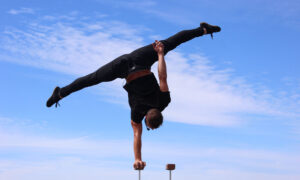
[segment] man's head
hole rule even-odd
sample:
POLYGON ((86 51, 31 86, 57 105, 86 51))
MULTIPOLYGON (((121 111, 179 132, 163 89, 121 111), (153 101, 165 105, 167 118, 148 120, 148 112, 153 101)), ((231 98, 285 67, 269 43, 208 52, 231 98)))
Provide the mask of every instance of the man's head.
POLYGON ((156 129, 161 126, 163 122, 163 118, 162 113, 157 109, 153 108, 149 110, 148 109, 148 113, 147 111, 145 122, 148 128, 149 127, 151 129, 156 129))

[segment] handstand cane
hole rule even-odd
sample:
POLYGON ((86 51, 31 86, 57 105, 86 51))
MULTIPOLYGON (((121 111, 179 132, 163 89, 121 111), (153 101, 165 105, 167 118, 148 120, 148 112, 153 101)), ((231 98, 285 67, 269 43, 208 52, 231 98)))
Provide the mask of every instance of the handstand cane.
POLYGON ((175 164, 167 164, 166 166, 166 170, 169 170, 169 179, 171 180, 171 171, 175 169, 175 164))
POLYGON ((145 169, 144 168, 144 167, 140 168, 138 168, 134 169, 139 171, 139 180, 141 180, 141 170, 145 169))

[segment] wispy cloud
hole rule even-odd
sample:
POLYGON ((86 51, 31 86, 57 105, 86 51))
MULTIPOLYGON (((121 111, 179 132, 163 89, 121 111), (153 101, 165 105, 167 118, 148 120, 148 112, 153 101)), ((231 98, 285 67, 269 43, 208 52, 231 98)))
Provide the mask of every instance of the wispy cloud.
MULTIPOLYGON (((105 19, 98 20, 90 23, 76 19, 76 14, 73 13, 68 20, 56 20, 52 18, 50 22, 45 19, 30 23, 24 30, 13 28, 9 28, 3 33, 4 41, 0 42, 0 50, 2 49, 1 59, 17 63, 48 69, 78 76, 87 74, 122 54, 128 53, 144 44, 144 39, 142 35, 146 28, 129 25, 125 23, 117 21, 105 21, 105 19), (72 21, 73 17, 77 21, 72 21)), ((226 69, 217 70, 207 58, 199 55, 183 53, 173 51, 166 56, 167 60, 172 101, 169 108, 167 108, 165 114, 167 120, 185 123, 218 126, 229 126, 239 124, 245 122, 245 114, 258 114, 273 117, 277 116, 281 117, 290 118, 299 116, 299 112, 295 110, 299 106, 295 105, 292 110, 288 104, 292 102, 288 99, 283 102, 282 97, 278 98, 268 91, 261 91, 226 69)), ((117 81, 110 83, 105 83, 102 93, 107 93, 113 97, 110 101, 115 101, 115 96, 118 96, 118 101, 126 102, 126 95, 122 89, 122 81, 117 81)), ((156 65, 153 69, 155 73, 156 65)))
POLYGON ((249 83, 239 77, 234 76, 230 70, 226 69, 217 70, 207 58, 193 54, 187 55, 177 52, 173 52, 167 57, 168 61, 169 80, 170 86, 175 91, 171 91, 173 99, 172 103, 166 111, 166 116, 175 121, 186 123, 208 125, 232 125, 246 122, 241 120, 248 116, 244 114, 255 114, 266 115, 270 117, 298 117, 299 113, 296 109, 297 105, 296 102, 294 108, 285 109, 283 105, 291 103, 291 99, 286 101, 280 100, 269 92, 265 90, 262 91, 257 89, 249 83))
POLYGON ((32 8, 28 8, 22 7, 24 8, 16 9, 12 9, 8 11, 8 13, 13 15, 26 14, 34 14, 35 12, 32 8))
POLYGON ((31 32, 22 31, 12 28, 4 32, 6 35, 5 42, 2 42, 2 47, 9 52, 14 52, 20 55, 28 55, 27 58, 22 59, 13 57, 16 62, 63 72, 70 74, 80 75, 88 73, 121 55, 127 53, 141 45, 141 38, 135 35, 137 31, 132 28, 128 28, 126 24, 116 21, 111 23, 102 22, 98 22, 91 24, 81 24, 81 26, 72 26, 60 22, 56 22, 50 26, 41 25, 37 23, 33 23, 28 27, 31 32), (18 43, 22 49, 17 48, 15 43, 18 43))
MULTIPOLYGON (((168 2, 166 1, 163 2, 159 1, 152 0, 142 1, 131 0, 126 2, 121 0, 111 1, 101 1, 103 0, 97 2, 101 3, 110 4, 114 7, 117 8, 127 8, 134 11, 137 11, 144 14, 149 14, 152 16, 174 24, 187 25, 193 25, 194 21, 187 14, 191 15, 192 13, 193 15, 198 12, 195 12, 191 13, 190 11, 184 11, 180 6, 181 4, 177 2, 173 1, 168 2), (168 4, 168 8, 162 8, 167 4, 168 4)), ((186 3, 184 4, 188 4, 190 3, 186 3)))

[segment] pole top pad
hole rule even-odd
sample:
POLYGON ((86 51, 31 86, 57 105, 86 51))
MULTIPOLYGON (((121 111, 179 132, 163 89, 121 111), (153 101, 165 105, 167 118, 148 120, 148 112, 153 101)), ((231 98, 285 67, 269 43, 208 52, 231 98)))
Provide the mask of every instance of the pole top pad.
POLYGON ((134 169, 137 170, 144 170, 144 166, 137 168, 134 169))
POLYGON ((166 170, 174 170, 175 168, 175 164, 167 164, 166 166, 166 170))

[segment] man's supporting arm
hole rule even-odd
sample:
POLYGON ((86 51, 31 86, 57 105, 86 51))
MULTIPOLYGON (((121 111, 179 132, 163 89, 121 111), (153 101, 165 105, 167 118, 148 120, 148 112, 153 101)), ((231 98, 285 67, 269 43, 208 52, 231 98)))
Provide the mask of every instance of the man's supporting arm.
POLYGON ((141 149, 142 145, 142 123, 136 123, 133 121, 131 121, 132 129, 133 127, 134 139, 134 153, 135 159, 134 166, 133 164, 134 169, 143 169, 146 164, 146 163, 142 161, 141 149))

